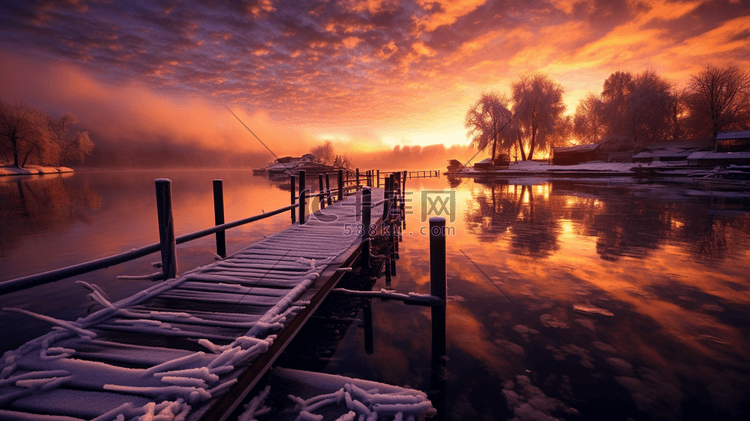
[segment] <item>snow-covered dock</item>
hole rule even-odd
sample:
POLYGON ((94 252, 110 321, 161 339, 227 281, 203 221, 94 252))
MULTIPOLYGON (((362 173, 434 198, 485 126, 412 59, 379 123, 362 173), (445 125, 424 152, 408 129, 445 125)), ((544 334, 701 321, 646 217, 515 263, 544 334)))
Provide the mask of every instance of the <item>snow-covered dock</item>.
MULTIPOLYGON (((55 325, 51 332, 3 355, 0 361, 0 419, 66 420, 116 420, 149 419, 169 420, 224 419, 268 368, 358 255, 362 242, 360 192, 311 215, 305 225, 295 224, 226 258, 165 281, 124 300, 111 303, 101 288, 87 284, 93 298, 103 308, 73 323, 32 314, 55 325)), ((381 204, 372 209, 372 222, 377 224, 384 211, 381 204)), ((384 194, 382 189, 372 189, 372 203, 380 202, 384 194)))

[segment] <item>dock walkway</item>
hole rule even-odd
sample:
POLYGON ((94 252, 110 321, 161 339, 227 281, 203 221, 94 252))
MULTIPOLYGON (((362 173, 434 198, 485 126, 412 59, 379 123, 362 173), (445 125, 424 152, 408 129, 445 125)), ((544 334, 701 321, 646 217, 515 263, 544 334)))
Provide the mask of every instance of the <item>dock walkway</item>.
MULTIPOLYGON (((314 311, 359 253, 361 242, 359 192, 310 216, 304 225, 295 224, 226 258, 167 280, 124 300, 111 303, 97 286, 85 284, 92 290, 90 296, 104 308, 73 323, 49 318, 55 326, 51 332, 5 354, 0 362, 0 419, 27 419, 55 421, 156 419, 163 420, 226 419, 314 311)), ((384 196, 383 189, 372 189, 372 203, 378 203, 384 196)), ((373 223, 377 223, 383 212, 382 204, 372 209, 373 223)))

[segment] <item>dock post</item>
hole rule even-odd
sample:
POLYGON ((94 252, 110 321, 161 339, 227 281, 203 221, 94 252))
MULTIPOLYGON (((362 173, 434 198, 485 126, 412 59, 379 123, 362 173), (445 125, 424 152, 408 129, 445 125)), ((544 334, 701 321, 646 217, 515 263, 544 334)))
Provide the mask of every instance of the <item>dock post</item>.
POLYGON ((446 223, 444 217, 432 217, 429 219, 430 231, 430 271, 431 295, 438 297, 445 301, 447 296, 446 273, 446 246, 445 231, 446 223))
POLYGON ((376 170, 376 187, 379 188, 380 188, 380 170, 376 170))
POLYGON ((391 262, 391 258, 387 255, 384 264, 385 278, 386 288, 390 289, 392 286, 391 262))
POLYGON ((171 180, 167 179, 155 179, 157 203, 158 221, 162 263, 163 277, 164 280, 176 277, 177 272, 176 249, 176 241, 174 231, 174 223, 172 207, 171 180))
MULTIPOLYGON (((291 205, 295 204, 297 198, 295 192, 295 186, 296 180, 294 175, 290 175, 291 195, 291 205)), ((295 208, 291 209, 291 222, 293 225, 296 221, 296 212, 295 208)))
MULTIPOLYGON (((405 203, 406 191, 405 187, 406 181, 406 177, 404 177, 401 190, 401 191, 400 214, 402 219, 402 228, 405 229, 406 227, 406 222, 405 203)), ((401 236, 400 239, 401 241, 401 236)))
POLYGON ((324 195, 325 197, 323 179, 323 174, 319 172, 318 176, 319 182, 319 209, 321 209, 325 208, 325 202, 324 195))
POLYGON ((332 205, 332 201, 330 185, 330 174, 326 172, 325 177, 326 191, 327 201, 327 205, 332 205))
POLYGON ((356 168, 356 190, 359 190, 360 182, 360 173, 359 168, 356 168))
MULTIPOLYGON (((223 180, 219 179, 214 179, 213 184, 214 212, 215 214, 215 225, 221 225, 225 223, 224 211, 223 188, 223 180)), ((226 248, 225 231, 218 231, 216 234, 216 246, 217 254, 224 259, 226 256, 226 248)))
POLYGON ((362 263, 364 267, 369 268, 370 258, 370 236, 371 214, 371 187, 365 187, 362 191, 362 245, 362 263))
MULTIPOLYGON (((396 263, 394 259, 398 259, 398 240, 396 230, 401 228, 401 223, 398 219, 394 222, 393 217, 397 215, 396 211, 398 208, 398 187, 395 186, 398 182, 395 172, 388 177, 388 193, 391 199, 389 205, 391 208, 388 213, 388 220, 390 223, 390 240, 393 247, 393 257, 392 262, 396 263)), ((393 271, 394 275, 397 272, 393 271)))
POLYGON ((445 412, 446 360, 446 309, 447 305, 446 256, 445 218, 441 217, 431 217, 429 221, 430 229, 430 273, 431 295, 440 298, 444 303, 431 306, 432 338, 431 373, 431 387, 432 393, 430 397, 439 414, 445 412))
POLYGON ((298 199, 299 206, 299 224, 302 225, 305 223, 306 200, 305 195, 305 190, 306 179, 305 181, 306 174, 305 170, 299 170, 299 201, 298 199))
POLYGON ((338 185, 338 201, 342 201, 344 197, 344 189, 343 174, 344 170, 340 169, 338 172, 338 181, 337 179, 338 185))
POLYGON ((367 355, 372 355, 374 352, 373 327, 372 310, 372 302, 369 298, 363 308, 364 328, 364 337, 365 351, 367 355))

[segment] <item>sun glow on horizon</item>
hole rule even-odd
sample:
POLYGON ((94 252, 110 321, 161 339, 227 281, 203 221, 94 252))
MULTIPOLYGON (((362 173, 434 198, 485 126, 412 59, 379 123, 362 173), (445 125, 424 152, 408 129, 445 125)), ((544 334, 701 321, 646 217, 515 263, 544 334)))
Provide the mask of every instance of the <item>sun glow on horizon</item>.
POLYGON ((706 64, 750 67, 750 51, 744 35, 750 27, 750 11, 741 4, 707 0, 670 2, 652 1, 639 5, 616 2, 577 7, 575 1, 556 1, 553 8, 541 10, 535 4, 518 4, 511 15, 502 5, 479 0, 431 3, 418 0, 409 5, 387 1, 356 3, 334 1, 314 11, 304 5, 236 11, 226 4, 207 5, 189 0, 179 6, 148 4, 136 14, 126 4, 118 9, 107 3, 92 3, 80 8, 30 4, 0 5, 0 16, 7 25, 0 26, 0 57, 3 61, 0 95, 3 99, 25 101, 54 113, 71 112, 100 136, 100 145, 121 142, 124 136, 171 144, 193 143, 217 150, 259 150, 223 120, 222 103, 253 120, 253 127, 286 152, 299 154, 326 139, 363 154, 400 146, 468 146, 464 117, 469 108, 485 90, 509 94, 511 85, 523 75, 539 71, 563 86, 566 115, 573 115, 580 99, 590 92, 600 93, 603 82, 612 72, 653 70, 679 87, 706 64), (96 24, 99 30, 81 37, 78 29, 96 24))

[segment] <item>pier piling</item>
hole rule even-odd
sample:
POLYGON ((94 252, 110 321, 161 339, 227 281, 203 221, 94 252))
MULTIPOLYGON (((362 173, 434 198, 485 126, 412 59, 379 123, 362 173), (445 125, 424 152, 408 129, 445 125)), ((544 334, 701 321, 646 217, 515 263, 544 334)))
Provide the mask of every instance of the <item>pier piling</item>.
POLYGON ((371 187, 365 187, 362 191, 362 243, 362 263, 365 268, 369 267, 370 259, 370 236, 371 214, 371 187))
POLYGON ((432 390, 431 399, 438 412, 438 419, 444 419, 445 405, 446 365, 446 314, 447 304, 446 258, 445 217, 431 217, 429 221, 430 229, 430 273, 431 295, 439 298, 443 301, 443 305, 431 305, 432 330, 431 381, 432 390))
MULTIPOLYGON (((225 224, 223 191, 223 180, 219 179, 215 179, 213 182, 213 195, 214 203, 215 225, 220 225, 225 224)), ((216 246, 217 254, 224 259, 226 256, 226 248, 225 231, 217 231, 215 235, 216 239, 216 246)))
POLYGON ((163 279, 168 279, 176 277, 177 272, 176 249, 176 241, 174 231, 174 223, 172 207, 171 180, 167 179, 156 179, 155 181, 157 204, 158 221, 162 263, 163 279))
POLYGON ((338 201, 342 201, 344 196, 344 182, 343 173, 344 171, 340 169, 339 171, 338 169, 338 180, 337 178, 338 186, 338 201))
MULTIPOLYGON (((297 198, 295 193, 295 189, 296 177, 293 175, 290 176, 291 194, 291 205, 295 205, 297 198)), ((296 212, 297 212, 293 207, 291 210, 291 222, 293 225, 296 221, 296 212)))
POLYGON ((306 182, 305 178, 306 178, 306 170, 300 170, 299 173, 299 202, 298 200, 299 206, 299 224, 303 225, 305 222, 306 200, 305 195, 306 190, 305 186, 306 182))
POLYGON ((320 209, 324 209, 325 207, 325 198, 323 178, 323 174, 319 172, 318 176, 319 184, 319 204, 318 208, 320 209))

